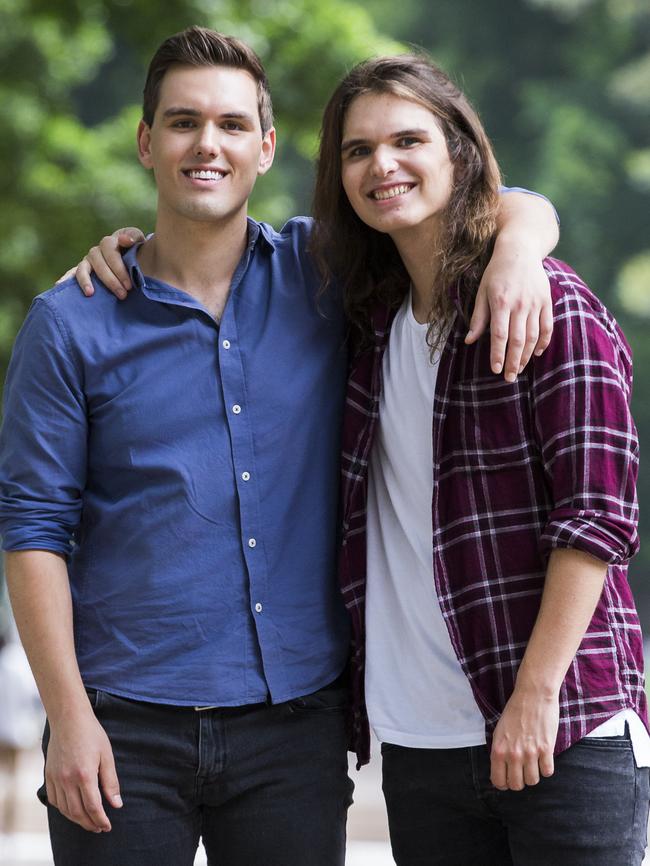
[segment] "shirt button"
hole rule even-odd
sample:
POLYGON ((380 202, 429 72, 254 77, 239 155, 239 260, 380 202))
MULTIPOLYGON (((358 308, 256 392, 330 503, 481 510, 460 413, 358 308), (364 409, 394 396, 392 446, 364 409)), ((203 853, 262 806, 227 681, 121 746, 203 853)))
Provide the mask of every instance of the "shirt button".
POLYGON ((243 481, 246 481, 250 480, 250 474, 248 471, 244 471, 243 473, 242 471, 241 477, 243 481))
POLYGON ((226 339, 225 338, 222 342, 222 345, 224 349, 229 349, 231 344, 230 345, 230 341, 226 339))
POLYGON ((232 412, 236 415, 241 413, 241 406, 238 404, 234 404, 232 407, 232 412))
POLYGON ((255 604, 255 610, 257 613, 261 613, 263 609, 263 608, 262 604, 258 602, 258 603, 255 604))
POLYGON ((248 541, 248 545, 250 548, 254 548, 256 545, 256 539, 254 538, 250 538, 248 541))

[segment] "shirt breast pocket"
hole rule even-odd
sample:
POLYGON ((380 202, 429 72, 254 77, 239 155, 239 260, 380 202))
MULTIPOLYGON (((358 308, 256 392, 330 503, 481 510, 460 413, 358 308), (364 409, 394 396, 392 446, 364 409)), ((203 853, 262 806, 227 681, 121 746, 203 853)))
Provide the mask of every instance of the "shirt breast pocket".
POLYGON ((440 469, 442 479, 463 479, 465 490, 471 490, 473 499, 484 503, 487 510, 526 507, 534 500, 540 498, 543 472, 541 454, 535 435, 533 419, 525 379, 508 384, 500 377, 493 377, 461 382, 452 388, 444 427, 440 469))

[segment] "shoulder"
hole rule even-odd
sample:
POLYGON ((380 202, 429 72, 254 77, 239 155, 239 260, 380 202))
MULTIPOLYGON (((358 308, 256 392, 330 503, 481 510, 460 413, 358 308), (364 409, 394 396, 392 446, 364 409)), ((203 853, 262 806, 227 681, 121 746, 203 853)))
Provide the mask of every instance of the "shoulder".
POLYGON ((608 310, 579 274, 567 263, 555 258, 547 257, 543 262, 544 268, 549 280, 554 313, 554 317, 561 316, 566 310, 579 310, 594 317, 615 321, 608 310))
POLYGON ((99 279, 92 275, 95 292, 90 298, 84 295, 76 279, 72 277, 58 283, 35 297, 29 313, 39 319, 51 318, 59 327, 70 333, 89 327, 97 328, 120 309, 120 304, 127 305, 129 301, 118 301, 99 279))
POLYGON ((273 251, 273 272, 291 291, 301 286, 313 307, 314 302, 318 310, 325 318, 341 319, 343 310, 343 300, 340 286, 333 282, 326 289, 322 289, 322 276, 313 257, 310 246, 313 223, 312 217, 298 216, 287 221, 279 231, 264 223, 258 223, 261 232, 273 251))
POLYGON ((97 346, 110 345, 106 337, 109 333, 124 334, 124 318, 130 315, 126 308, 134 302, 130 295, 125 301, 119 301, 98 281, 94 279, 95 294, 86 298, 75 278, 69 278, 34 297, 28 312, 16 337, 13 354, 24 358, 28 356, 41 357, 42 353, 66 359, 80 369, 88 352, 93 353, 97 346))
POLYGON ((608 330, 621 333, 617 322, 612 314, 577 272, 566 263, 558 259, 546 258, 543 263, 549 280, 553 307, 554 319, 556 323, 563 318, 572 317, 579 315, 584 318, 585 322, 604 327, 608 330))
POLYGON ((52 311, 68 310, 71 315, 76 312, 86 310, 93 306, 94 308, 112 306, 116 299, 100 280, 93 274, 91 278, 95 289, 95 294, 89 297, 85 296, 75 277, 70 277, 56 284, 52 287, 36 296, 35 300, 42 301, 46 307, 52 311))
POLYGON ((281 229, 277 230, 272 226, 266 223, 257 223, 262 235, 274 251, 278 251, 284 255, 288 254, 302 258, 308 255, 308 248, 312 227, 312 219, 305 216, 297 216, 286 221, 281 229))
POLYGON ((311 217, 305 216, 296 216, 285 222, 280 231, 276 233, 279 239, 294 238, 299 238, 308 241, 312 231, 313 221, 311 217))
POLYGON ((544 267, 549 279, 553 306, 554 334, 549 347, 544 354, 549 357, 569 351, 572 356, 600 354, 607 355, 615 354, 624 366, 631 367, 631 351, 623 332, 612 314, 576 271, 566 263, 556 258, 545 258, 544 267))

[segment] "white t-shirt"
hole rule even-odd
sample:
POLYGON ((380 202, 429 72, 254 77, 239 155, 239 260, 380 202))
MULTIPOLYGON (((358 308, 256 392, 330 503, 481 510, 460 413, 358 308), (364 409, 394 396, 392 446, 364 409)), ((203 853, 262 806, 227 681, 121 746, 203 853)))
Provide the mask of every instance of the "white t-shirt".
POLYGON ((432 494, 433 488, 432 419, 433 401, 438 364, 432 365, 426 339, 427 327, 414 319, 409 295, 395 317, 383 363, 383 383, 378 429, 371 456, 368 485, 366 627, 367 640, 366 699, 371 726, 380 740, 406 746, 426 748, 452 748, 485 743, 484 720, 474 700, 471 688, 454 652, 438 602, 432 571, 432 494))
MULTIPOLYGON (((410 293, 395 317, 382 366, 383 383, 378 427, 369 465, 367 524, 366 661, 366 700, 370 723, 378 740, 415 748, 453 748, 480 745, 486 742, 484 720, 451 643, 439 605, 433 577, 432 538, 432 496, 433 492, 432 415, 438 362, 432 364, 426 338, 427 326, 414 320, 410 293)), ((629 720, 637 764, 650 766, 650 738, 637 715, 630 709, 607 721, 589 736, 607 736, 622 733, 629 720)))

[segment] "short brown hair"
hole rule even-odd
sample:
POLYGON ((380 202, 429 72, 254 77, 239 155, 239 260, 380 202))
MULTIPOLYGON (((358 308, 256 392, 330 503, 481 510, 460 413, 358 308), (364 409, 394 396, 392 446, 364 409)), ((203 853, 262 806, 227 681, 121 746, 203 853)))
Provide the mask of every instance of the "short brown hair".
POLYGON ((258 100, 258 109, 262 133, 266 134, 273 125, 273 112, 270 91, 267 76, 261 61, 255 52, 242 41, 199 26, 192 26, 166 39, 159 47, 150 62, 143 93, 143 120, 150 127, 153 123, 154 115, 158 105, 161 83, 170 66, 177 64, 193 66, 225 66, 244 70, 251 74, 257 84, 258 100))

